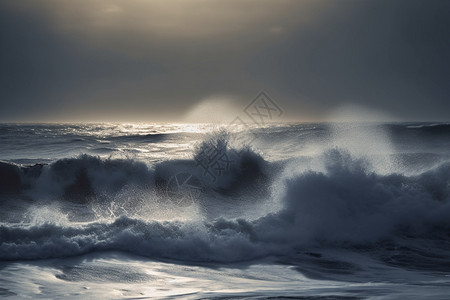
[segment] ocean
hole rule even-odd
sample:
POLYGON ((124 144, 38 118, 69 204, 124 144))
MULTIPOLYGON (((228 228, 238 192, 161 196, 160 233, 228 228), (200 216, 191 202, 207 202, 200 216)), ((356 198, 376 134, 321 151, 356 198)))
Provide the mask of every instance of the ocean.
POLYGON ((12 299, 144 299, 148 298, 221 299, 450 299, 450 124, 440 123, 281 123, 223 126, 215 124, 103 124, 0 124, 0 297, 12 299))

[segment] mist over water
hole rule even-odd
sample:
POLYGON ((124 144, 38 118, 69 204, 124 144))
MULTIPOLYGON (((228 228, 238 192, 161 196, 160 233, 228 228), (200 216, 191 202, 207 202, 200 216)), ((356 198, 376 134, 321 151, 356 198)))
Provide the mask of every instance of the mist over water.
POLYGON ((251 297, 279 297, 327 296, 346 299, 365 297, 372 298, 387 296, 401 299, 412 294, 440 298, 448 294, 450 210, 450 125, 425 123, 323 123, 295 124, 256 125, 248 129, 236 127, 221 128, 207 124, 154 124, 32 125, 10 124, 0 125, 0 275, 0 295, 23 298, 37 288, 39 297, 77 296, 100 297, 96 292, 101 285, 111 291, 101 297, 116 298, 182 295, 196 298, 222 296, 251 297), (64 293, 61 288, 66 282, 74 283, 64 293), (176 289, 170 281, 179 280, 176 289))

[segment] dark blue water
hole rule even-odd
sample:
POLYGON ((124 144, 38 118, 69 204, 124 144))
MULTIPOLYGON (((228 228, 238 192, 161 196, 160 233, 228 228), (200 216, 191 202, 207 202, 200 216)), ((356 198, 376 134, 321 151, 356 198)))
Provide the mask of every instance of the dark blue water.
POLYGON ((243 131, 239 128, 187 124, 0 124, 0 295, 9 297, 76 298, 92 297, 99 298, 167 297, 178 295, 188 298, 235 297, 253 298, 284 297, 323 297, 318 299, 445 298, 450 292, 450 125, 425 123, 379 124, 274 124, 243 131), (101 294, 107 288, 111 293, 101 294))

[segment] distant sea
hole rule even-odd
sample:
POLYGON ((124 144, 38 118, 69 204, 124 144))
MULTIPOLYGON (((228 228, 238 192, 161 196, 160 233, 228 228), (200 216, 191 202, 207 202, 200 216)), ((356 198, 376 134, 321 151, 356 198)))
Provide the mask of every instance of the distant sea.
POLYGON ((0 297, 15 299, 33 298, 54 299, 133 299, 182 297, 188 299, 450 299, 450 123, 275 123, 247 126, 222 126, 210 124, 160 124, 0 124, 0 297))

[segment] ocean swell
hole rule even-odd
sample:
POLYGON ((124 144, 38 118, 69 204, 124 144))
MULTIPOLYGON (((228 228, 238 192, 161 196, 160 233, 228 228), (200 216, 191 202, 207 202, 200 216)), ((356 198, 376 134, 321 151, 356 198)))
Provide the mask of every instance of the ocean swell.
MULTIPOLYGON (((301 249, 305 251, 311 247, 371 247, 381 242, 396 243, 405 238, 416 240, 433 240, 447 238, 450 227, 450 164, 446 162, 431 170, 415 176, 396 174, 381 175, 371 171, 366 160, 352 157, 347 151, 333 149, 320 156, 324 168, 302 170, 271 182, 282 190, 273 201, 280 201, 282 207, 256 219, 250 219, 245 217, 204 219, 200 217, 191 220, 157 221, 123 215, 111 221, 99 221, 77 224, 68 222, 63 224, 50 223, 22 225, 0 224, 0 260, 32 259, 74 256, 94 251, 119 250, 154 258, 167 258, 188 261, 211 261, 224 262, 246 260, 272 255, 290 255, 301 249)), ((102 162, 85 156, 81 161, 97 164, 95 169, 101 174, 102 170, 119 169, 138 181, 152 176, 148 168, 138 163, 128 168, 128 162, 102 162), (125 169, 137 175, 130 175, 121 169, 125 163, 125 169)), ((76 174, 76 169, 71 168, 73 161, 69 160, 49 167, 47 176, 54 174, 76 174)), ((99 185, 114 186, 114 182, 120 182, 122 177, 116 175, 116 181, 110 179, 99 185)))

